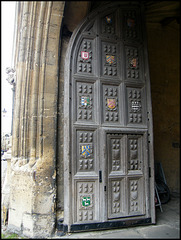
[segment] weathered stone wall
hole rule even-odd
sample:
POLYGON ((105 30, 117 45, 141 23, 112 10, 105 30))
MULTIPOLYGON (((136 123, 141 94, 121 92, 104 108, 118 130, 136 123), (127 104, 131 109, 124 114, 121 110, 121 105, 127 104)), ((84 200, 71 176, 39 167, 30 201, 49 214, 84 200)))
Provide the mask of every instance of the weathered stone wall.
POLYGON ((179 156, 180 150, 179 143, 180 145, 180 38, 179 25, 175 20, 168 25, 164 26, 158 23, 153 23, 147 24, 148 42, 149 63, 150 69, 150 74, 152 98, 153 115, 154 145, 155 161, 161 162, 163 167, 168 186, 172 192, 180 192, 180 160, 179 156))
POLYGON ((17 83, 16 88, 13 130, 12 165, 10 203, 8 225, 9 229, 18 231, 27 236, 36 238, 50 236, 55 227, 56 211, 56 161, 57 117, 58 73, 60 37, 60 32, 62 23, 65 1, 53 2, 45 2, 19 2, 18 20, 17 27, 16 62, 17 83))

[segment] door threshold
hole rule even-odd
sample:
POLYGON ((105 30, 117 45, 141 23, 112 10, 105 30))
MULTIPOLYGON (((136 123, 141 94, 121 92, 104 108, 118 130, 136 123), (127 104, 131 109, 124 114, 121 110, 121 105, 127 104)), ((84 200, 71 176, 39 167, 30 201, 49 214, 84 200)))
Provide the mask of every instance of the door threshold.
MULTIPOLYGON (((146 225, 151 224, 151 218, 146 218, 142 219, 138 219, 113 221, 100 222, 88 223, 82 224, 84 223, 78 224, 72 224, 70 227, 70 232, 82 232, 98 230, 102 230, 118 228, 128 227, 142 225, 146 225)), ((65 232, 63 233, 68 232, 68 226, 63 224, 61 221, 58 221, 57 224, 57 230, 60 231, 65 232)))

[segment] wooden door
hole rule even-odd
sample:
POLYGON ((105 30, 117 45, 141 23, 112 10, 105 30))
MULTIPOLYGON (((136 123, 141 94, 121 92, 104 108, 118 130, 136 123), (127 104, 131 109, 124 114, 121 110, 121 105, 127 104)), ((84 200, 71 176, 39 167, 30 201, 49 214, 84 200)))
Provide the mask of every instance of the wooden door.
POLYGON ((153 175, 149 176, 149 167, 153 173, 152 125, 150 86, 148 68, 148 63, 144 32, 142 10, 139 4, 127 5, 114 3, 91 14, 80 26, 72 37, 68 54, 65 89, 65 134, 65 204, 70 209, 65 209, 65 223, 71 226, 70 231, 78 231, 100 227, 116 227, 115 220, 126 224, 127 220, 147 222, 154 222, 153 197, 154 193, 153 182, 153 175))

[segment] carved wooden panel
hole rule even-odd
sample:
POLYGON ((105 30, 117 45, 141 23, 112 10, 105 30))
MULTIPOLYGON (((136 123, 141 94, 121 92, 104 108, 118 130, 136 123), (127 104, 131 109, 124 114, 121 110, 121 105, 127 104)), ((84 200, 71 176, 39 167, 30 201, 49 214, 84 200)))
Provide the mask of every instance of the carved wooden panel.
POLYGON ((130 178, 128 181, 129 197, 128 195, 129 203, 129 215, 133 215, 144 214, 144 209, 145 203, 143 197, 144 193, 143 184, 143 178, 130 178))
POLYGON ((110 189, 110 195, 109 197, 110 201, 108 202, 109 206, 108 205, 109 213, 109 218, 119 217, 123 215, 125 215, 125 204, 124 200, 125 196, 125 181, 122 177, 122 179, 118 178, 120 179, 110 179, 109 187, 110 189))
POLYGON ((137 80, 141 78, 140 67, 140 58, 138 48, 135 47, 125 46, 126 60, 126 78, 129 79, 137 80))
POLYGON ((141 39, 141 37, 139 29, 140 24, 137 12, 136 10, 126 10, 128 11, 124 11, 124 28, 123 26, 124 32, 124 38, 127 40, 132 40, 137 41, 141 39))
POLYGON ((114 12, 115 13, 110 13, 109 15, 109 12, 106 16, 105 14, 103 18, 102 16, 101 23, 101 32, 102 34, 112 36, 110 35, 115 35, 116 31, 115 22, 115 17, 116 13, 114 12))
POLYGON ((127 87, 127 98, 128 116, 128 123, 133 124, 143 124, 144 122, 143 120, 144 114, 143 110, 144 112, 143 97, 145 97, 141 95, 143 95, 143 90, 140 88, 127 87))
POLYGON ((94 72, 93 54, 95 46, 94 45, 94 40, 88 39, 83 39, 79 49, 77 63, 77 72, 79 73, 91 75, 95 73, 94 72))
POLYGON ((80 172, 87 172, 94 171, 95 169, 95 147, 94 132, 92 131, 78 131, 77 134, 78 147, 77 148, 77 171, 80 172))
POLYGON ((116 44, 108 43, 104 43, 106 42, 102 43, 102 75, 108 77, 117 77, 117 46, 116 44))
POLYGON ((119 138, 111 138, 110 147, 110 154, 111 154, 110 158, 111 158, 109 167, 109 171, 110 173, 113 172, 121 171, 122 173, 124 170, 124 149, 125 147, 123 139, 121 135, 119 135, 119 138))
POLYGON ((136 135, 134 136, 128 136, 128 171, 131 172, 136 173, 138 171, 142 171, 143 167, 142 165, 143 165, 142 161, 143 155, 142 157, 143 152, 142 145, 141 136, 136 135))
POLYGON ((92 83, 87 83, 77 82, 77 121, 88 121, 92 122, 95 121, 94 112, 94 84, 92 83))
POLYGON ((88 181, 81 182, 83 181, 77 181, 76 186, 77 184, 76 190, 77 188, 76 198, 77 202, 76 207, 77 213, 77 217, 76 221, 79 222, 90 222, 96 219, 96 215, 95 210, 96 209, 98 208, 94 206, 99 203, 97 202, 96 204, 95 197, 96 192, 95 187, 95 182, 91 181, 86 182, 88 181))
POLYGON ((120 156, 121 152, 120 145, 120 140, 118 139, 113 139, 112 142, 112 171, 119 171, 121 168, 121 161, 120 156))
POLYGON ((119 122, 119 95, 118 86, 108 85, 103 85, 103 121, 107 123, 107 122, 115 124, 119 122))

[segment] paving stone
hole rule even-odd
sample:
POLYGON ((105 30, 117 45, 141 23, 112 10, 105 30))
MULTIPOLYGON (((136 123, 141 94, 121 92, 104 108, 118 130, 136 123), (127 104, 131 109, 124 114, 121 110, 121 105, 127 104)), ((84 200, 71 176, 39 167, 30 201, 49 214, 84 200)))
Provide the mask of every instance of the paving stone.
POLYGON ((165 224, 166 225, 156 226, 152 226, 152 227, 139 230, 140 234, 143 235, 144 238, 170 238, 174 239, 179 238, 180 234, 180 230, 178 228, 174 228, 170 226, 165 224))

